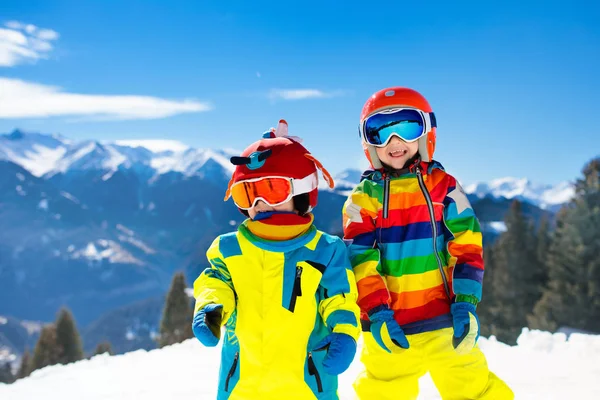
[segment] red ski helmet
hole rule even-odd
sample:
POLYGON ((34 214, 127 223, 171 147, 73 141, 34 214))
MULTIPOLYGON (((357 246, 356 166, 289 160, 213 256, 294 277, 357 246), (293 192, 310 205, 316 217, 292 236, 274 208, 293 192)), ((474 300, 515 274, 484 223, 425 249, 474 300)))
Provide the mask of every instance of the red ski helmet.
MULTIPOLYGON (((428 101, 418 92, 412 89, 404 87, 390 87, 379 91, 373 94, 366 102, 363 107, 360 118, 360 126, 362 127, 366 119, 372 115, 386 109, 402 107, 411 107, 416 108, 426 113, 432 113, 432 109, 428 101)), ((428 162, 432 160, 435 149, 436 139, 436 127, 434 126, 420 138, 418 140, 419 147, 418 152, 422 160, 428 162)), ((362 133, 361 138, 365 153, 373 168, 378 169, 384 167, 377 156, 375 147, 366 142, 362 133)))

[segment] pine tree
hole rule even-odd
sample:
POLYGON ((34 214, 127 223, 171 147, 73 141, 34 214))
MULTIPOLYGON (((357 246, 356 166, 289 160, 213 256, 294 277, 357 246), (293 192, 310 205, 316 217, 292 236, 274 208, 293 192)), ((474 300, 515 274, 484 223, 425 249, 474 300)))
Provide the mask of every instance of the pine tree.
POLYGON ((55 324, 51 324, 43 327, 35 347, 34 353, 31 365, 31 371, 33 371, 50 365, 54 365, 58 363, 61 352, 61 350, 57 342, 55 324))
POLYGON ((491 312, 491 332, 501 341, 510 344, 515 342, 523 327, 528 327, 527 317, 540 297, 540 277, 535 249, 535 242, 532 224, 526 220, 522 212, 520 201, 514 201, 508 214, 505 219, 507 230, 500 237, 494 250, 494 258, 493 289, 495 300, 491 312))
POLYGON ((547 265, 547 260, 550 247, 551 236, 550 235, 550 224, 549 219, 545 214, 541 219, 536 236, 537 242, 536 255, 539 263, 543 265, 547 265))
MULTIPOLYGON (((550 226, 548 217, 544 215, 541 220, 537 231, 534 238, 535 240, 534 244, 535 248, 535 267, 536 275, 535 280, 539 282, 537 297, 539 301, 547 287, 549 270, 548 263, 551 239, 550 232, 550 226)), ((535 323, 532 324, 533 318, 533 312, 528 316, 529 326, 534 328, 535 323)))
POLYGON ((192 313, 191 302, 185 291, 186 286, 184 274, 180 272, 175 274, 170 287, 163 312, 160 328, 160 335, 158 341, 160 347, 178 343, 193 336, 191 326, 192 313))
POLYGON ((113 355, 111 344, 107 341, 105 341, 98 344, 95 350, 94 355, 97 355, 107 353, 110 355, 113 355))
POLYGON ((9 384, 14 382, 15 378, 12 372, 11 366, 9 362, 6 362, 2 365, 0 365, 0 383, 4 383, 9 384))
POLYGON ((56 324, 57 342, 61 350, 59 361, 62 364, 66 364, 80 360, 84 358, 81 339, 71 312, 65 308, 61 309, 57 318, 56 324))
POLYGON ((600 256, 600 185, 600 158, 596 158, 585 166, 583 171, 584 177, 575 184, 576 195, 572 202, 559 212, 556 229, 550 248, 548 261, 549 271, 549 282, 542 298, 536 306, 531 324, 539 328, 554 331, 561 327, 566 327, 600 333, 600 256))
POLYGON ((21 379, 26 377, 30 375, 31 371, 31 370, 32 359, 29 350, 25 350, 23 354, 21 359, 21 363, 16 376, 17 379, 21 379))

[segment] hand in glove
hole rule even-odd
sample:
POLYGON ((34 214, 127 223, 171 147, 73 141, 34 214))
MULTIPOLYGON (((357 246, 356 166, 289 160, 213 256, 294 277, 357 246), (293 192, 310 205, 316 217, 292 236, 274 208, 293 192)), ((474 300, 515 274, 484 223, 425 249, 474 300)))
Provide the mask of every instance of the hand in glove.
POLYGON ((375 341, 386 351, 390 353, 398 353, 409 348, 409 343, 403 331, 395 319, 394 318, 394 311, 386 307, 380 309, 369 315, 371 323, 370 330, 375 341))
POLYGON ((353 360, 355 355, 357 346, 354 338, 347 334, 334 332, 327 336, 316 345, 314 351, 326 350, 327 354, 322 362, 325 372, 331 375, 338 375, 344 372, 349 367, 353 360))
POLYGON ((453 325, 454 331, 452 343, 454 348, 458 354, 465 354, 472 350, 476 343, 479 337, 479 322, 475 305, 468 302, 459 301, 451 305, 451 311, 453 318, 453 325))
POLYGON ((204 345, 208 347, 213 347, 217 345, 220 339, 221 333, 221 326, 223 306, 220 304, 208 304, 197 312, 193 319, 192 326, 193 332, 197 339, 204 345))

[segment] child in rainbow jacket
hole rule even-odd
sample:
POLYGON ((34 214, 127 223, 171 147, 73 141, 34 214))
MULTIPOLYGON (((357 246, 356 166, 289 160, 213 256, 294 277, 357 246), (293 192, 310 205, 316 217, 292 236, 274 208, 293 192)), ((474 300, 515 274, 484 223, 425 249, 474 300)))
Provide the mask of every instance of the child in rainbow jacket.
POLYGON ((365 153, 373 168, 365 172, 359 185, 353 190, 344 206, 344 238, 347 242, 357 284, 364 343, 361 360, 365 368, 353 384, 360 399, 416 399, 419 393, 418 382, 420 377, 429 372, 443 399, 473 399, 506 400, 514 397, 510 388, 488 369, 485 357, 476 345, 479 335, 479 325, 476 308, 481 298, 484 268, 480 225, 466 196, 459 184, 433 157, 436 140, 436 120, 429 103, 421 94, 408 88, 394 87, 379 91, 370 97, 363 108, 360 120, 360 132, 365 153))

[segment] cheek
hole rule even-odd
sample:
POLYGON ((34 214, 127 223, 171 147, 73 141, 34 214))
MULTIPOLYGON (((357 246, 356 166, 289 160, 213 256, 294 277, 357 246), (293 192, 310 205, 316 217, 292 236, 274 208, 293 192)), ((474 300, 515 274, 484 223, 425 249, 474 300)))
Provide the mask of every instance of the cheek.
POLYGON ((410 143, 409 151, 411 156, 411 157, 415 155, 418 151, 419 145, 418 141, 414 141, 416 142, 410 143))
POLYGON ((387 154, 386 150, 385 148, 381 148, 377 147, 376 149, 376 153, 379 158, 385 158, 387 154))
POLYGON ((288 212, 294 211, 294 207, 293 200, 291 200, 281 205, 275 207, 273 208, 277 211, 290 211, 288 212))

